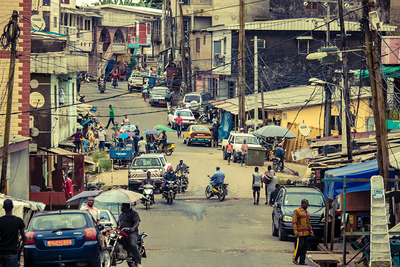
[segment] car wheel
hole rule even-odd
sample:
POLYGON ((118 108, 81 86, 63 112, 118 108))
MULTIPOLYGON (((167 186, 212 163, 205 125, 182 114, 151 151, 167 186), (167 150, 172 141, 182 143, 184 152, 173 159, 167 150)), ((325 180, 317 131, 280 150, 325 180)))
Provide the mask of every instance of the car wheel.
POLYGON ((154 106, 153 102, 150 102, 151 107, 154 106))
POLYGON ((279 240, 282 241, 287 241, 288 239, 287 235, 285 235, 282 228, 280 222, 279 225, 279 240))
POLYGON ((182 137, 183 143, 184 144, 186 144, 186 140, 183 138, 182 137))
POLYGON ((238 160, 238 159, 235 155, 235 153, 233 153, 233 161, 235 164, 238 160))
POLYGON ((187 146, 191 146, 191 141, 188 139, 186 142, 187 146))
POLYGON ((272 236, 278 236, 279 234, 278 233, 278 229, 276 229, 274 222, 274 215, 272 215, 272 236))

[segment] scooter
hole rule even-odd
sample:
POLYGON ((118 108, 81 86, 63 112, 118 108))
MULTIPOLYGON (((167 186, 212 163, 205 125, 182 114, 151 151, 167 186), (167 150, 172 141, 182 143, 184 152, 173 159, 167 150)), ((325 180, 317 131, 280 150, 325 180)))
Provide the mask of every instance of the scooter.
POLYGON ((106 89, 106 85, 104 81, 101 81, 99 84, 99 88, 98 88, 100 91, 100 93, 104 93, 106 89))
POLYGON ((146 208, 146 210, 150 209, 150 207, 153 203, 153 197, 154 199, 153 192, 154 188, 153 185, 149 184, 145 184, 143 187, 143 194, 145 198, 142 201, 143 204, 146 208))
MULTIPOLYGON (((115 265, 120 264, 125 260, 129 267, 133 267, 134 263, 132 258, 132 254, 128 251, 127 247, 129 240, 129 228, 124 228, 122 229, 116 229, 106 230, 104 234, 106 238, 105 239, 108 250, 110 254, 111 260, 111 266, 117 266, 115 265)), ((145 246, 144 239, 147 235, 146 233, 142 233, 138 235, 137 241, 137 245, 139 252, 142 256, 142 258, 147 258, 145 246)))
MULTIPOLYGON (((175 143, 171 142, 172 143, 165 143, 163 146, 163 150, 159 152, 161 153, 165 153, 168 156, 172 155, 172 151, 173 152, 175 147, 175 143)), ((157 145, 159 147, 161 145, 160 141, 157 145)))
MULTIPOLYGON (((184 172, 179 170, 176 173, 176 175, 178 179, 178 193, 185 192, 186 189, 187 191, 188 185, 188 172, 184 172)), ((189 168, 188 166, 187 168, 189 168)))
POLYGON ((275 157, 271 160, 273 161, 273 165, 272 167, 275 172, 279 171, 278 170, 282 172, 283 170, 281 162, 281 159, 277 157, 275 157))
MULTIPOLYGON (((223 184, 214 185, 212 190, 210 193, 210 185, 207 186, 205 190, 205 194, 207 199, 212 198, 210 197, 217 196, 219 200, 219 201, 223 201, 228 193, 227 188, 228 184, 227 183, 223 183, 223 184)), ((208 177, 210 177, 209 174, 208 177)))

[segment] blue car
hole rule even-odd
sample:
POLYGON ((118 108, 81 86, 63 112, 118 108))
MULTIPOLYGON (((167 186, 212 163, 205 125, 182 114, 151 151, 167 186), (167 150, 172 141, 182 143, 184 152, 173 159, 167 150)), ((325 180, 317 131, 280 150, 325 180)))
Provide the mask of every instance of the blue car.
POLYGON ((37 215, 32 218, 27 230, 27 241, 24 248, 24 259, 25 267, 40 265, 54 264, 59 265, 75 264, 77 266, 81 266, 110 267, 110 255, 107 249, 102 247, 101 236, 100 230, 97 226, 92 217, 87 211, 71 210, 62 210, 60 211, 50 212, 37 215))

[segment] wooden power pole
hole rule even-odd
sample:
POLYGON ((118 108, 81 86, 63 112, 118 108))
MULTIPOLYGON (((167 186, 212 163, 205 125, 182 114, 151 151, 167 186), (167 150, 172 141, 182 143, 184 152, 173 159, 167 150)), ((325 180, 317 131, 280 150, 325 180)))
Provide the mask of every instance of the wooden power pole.
POLYGON ((2 166, 1 175, 0 192, 5 194, 8 160, 8 151, 10 132, 11 114, 14 77, 16 54, 17 32, 19 31, 18 26, 18 12, 14 9, 10 23, 11 23, 11 27, 9 28, 11 37, 11 44, 9 74, 7 96, 6 114, 5 121, 5 126, 3 147, 2 166))
MULTIPOLYGON (((367 57, 367 64, 369 73, 372 95, 375 127, 376 133, 379 174, 384 178, 390 178, 389 167, 389 159, 386 124, 386 112, 383 92, 381 70, 379 62, 379 41, 376 29, 370 29, 369 12, 373 11, 373 1, 369 0, 363 0, 363 4, 364 10, 363 15, 366 51, 367 57)), ((390 181, 386 181, 385 186, 385 190, 390 192, 391 186, 390 181)))
POLYGON ((348 66, 347 53, 343 50, 347 50, 347 41, 345 27, 344 23, 343 8, 343 0, 338 0, 339 15, 341 34, 342 51, 343 51, 342 55, 343 69, 342 68, 343 74, 343 92, 342 96, 344 99, 344 106, 341 108, 344 109, 344 117, 342 117, 342 122, 345 126, 345 133, 342 126, 342 141, 345 137, 346 140, 344 140, 346 143, 348 160, 352 161, 353 157, 352 155, 351 134, 351 130, 349 117, 350 113, 349 106, 350 108, 350 93, 348 81, 348 66))
POLYGON ((239 77, 238 81, 239 101, 238 100, 239 108, 238 112, 239 116, 239 123, 240 127, 245 127, 245 11, 244 0, 240 0, 239 19, 240 23, 239 34, 239 52, 238 56, 239 70, 238 77, 239 77))
POLYGON ((182 6, 183 5, 179 4, 180 12, 180 20, 181 42, 181 59, 183 79, 184 83, 183 94, 184 96, 186 93, 188 88, 188 84, 187 77, 188 77, 187 72, 187 65, 185 48, 185 44, 184 35, 185 37, 184 30, 183 15, 182 6))

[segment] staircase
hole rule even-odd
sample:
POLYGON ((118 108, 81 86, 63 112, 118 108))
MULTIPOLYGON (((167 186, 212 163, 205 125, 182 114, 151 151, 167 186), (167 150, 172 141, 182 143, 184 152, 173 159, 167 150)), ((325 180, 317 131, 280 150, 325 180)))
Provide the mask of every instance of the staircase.
POLYGON ((372 176, 371 179, 371 225, 370 266, 392 266, 391 261, 391 256, 389 240, 388 227, 388 220, 386 212, 385 192, 384 188, 384 184, 382 176, 372 176))
POLYGON ((112 56, 112 43, 111 43, 106 51, 103 55, 103 57, 98 67, 98 70, 99 74, 105 73, 104 72, 106 67, 108 63, 112 56))

